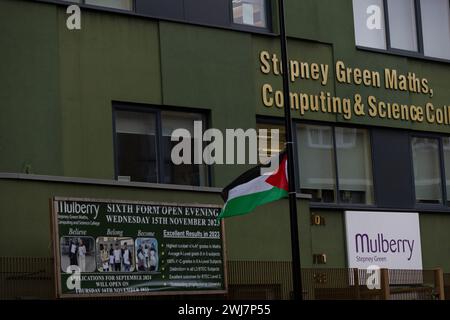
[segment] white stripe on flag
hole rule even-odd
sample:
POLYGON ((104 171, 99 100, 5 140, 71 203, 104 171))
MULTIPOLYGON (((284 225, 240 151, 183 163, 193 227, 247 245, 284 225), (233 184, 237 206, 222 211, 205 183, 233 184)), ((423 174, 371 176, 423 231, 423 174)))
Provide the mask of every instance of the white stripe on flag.
POLYGON ((228 201, 234 198, 246 195, 265 191, 269 190, 273 188, 273 186, 265 182, 265 180, 269 177, 265 176, 260 176, 243 184, 237 186, 230 190, 229 192, 227 201, 228 201))

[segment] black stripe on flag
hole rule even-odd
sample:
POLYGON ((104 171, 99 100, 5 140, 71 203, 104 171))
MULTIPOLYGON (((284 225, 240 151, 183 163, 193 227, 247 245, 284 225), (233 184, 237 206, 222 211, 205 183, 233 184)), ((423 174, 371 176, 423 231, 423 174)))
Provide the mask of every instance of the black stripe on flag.
MULTIPOLYGON (((260 176, 261 176, 261 168, 264 167, 270 167, 271 160, 267 164, 261 165, 256 166, 245 172, 238 177, 223 189, 221 195, 225 203, 228 199, 228 195, 230 190, 239 185, 241 185, 250 181, 260 176)), ((280 164, 282 160, 285 153, 285 151, 283 151, 278 154, 279 160, 280 164)))

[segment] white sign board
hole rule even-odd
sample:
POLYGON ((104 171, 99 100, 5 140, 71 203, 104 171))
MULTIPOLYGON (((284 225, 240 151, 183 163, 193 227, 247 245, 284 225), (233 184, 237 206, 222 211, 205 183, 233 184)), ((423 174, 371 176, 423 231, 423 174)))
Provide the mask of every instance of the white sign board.
POLYGON ((350 211, 346 211, 345 215, 347 250, 347 255, 349 268, 367 269, 365 268, 375 265, 381 268, 418 270, 422 270, 422 261, 419 217, 418 213, 378 212, 350 211))

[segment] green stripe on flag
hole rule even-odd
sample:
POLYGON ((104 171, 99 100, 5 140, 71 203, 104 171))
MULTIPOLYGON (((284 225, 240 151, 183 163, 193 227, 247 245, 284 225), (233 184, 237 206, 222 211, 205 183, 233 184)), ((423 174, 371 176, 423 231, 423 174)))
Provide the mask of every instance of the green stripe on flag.
POLYGON ((227 217, 242 215, 246 214, 254 210, 258 206, 286 197, 289 194, 286 190, 274 187, 266 191, 259 192, 238 197, 232 199, 227 202, 224 208, 217 219, 221 219, 227 217))

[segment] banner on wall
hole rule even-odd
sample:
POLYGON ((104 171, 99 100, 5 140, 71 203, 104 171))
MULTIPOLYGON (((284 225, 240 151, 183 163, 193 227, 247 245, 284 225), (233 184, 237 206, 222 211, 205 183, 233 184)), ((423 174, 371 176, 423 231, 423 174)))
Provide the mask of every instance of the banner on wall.
POLYGON ((351 268, 366 269, 371 266, 377 266, 380 268, 410 270, 422 270, 422 260, 419 213, 379 212, 353 211, 345 211, 345 217, 348 266, 351 268))
POLYGON ((64 198, 55 197, 52 203, 52 221, 57 293, 59 297, 108 296, 174 294, 224 294, 227 290, 224 252, 223 227, 217 219, 222 207, 215 205, 141 202, 116 200, 64 198))

